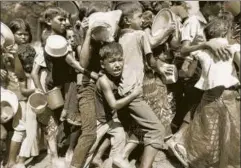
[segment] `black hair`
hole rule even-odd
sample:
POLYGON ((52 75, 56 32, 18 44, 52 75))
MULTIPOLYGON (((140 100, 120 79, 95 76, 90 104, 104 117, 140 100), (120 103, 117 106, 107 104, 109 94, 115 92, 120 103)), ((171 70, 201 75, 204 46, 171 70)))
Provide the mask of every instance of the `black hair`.
POLYGON ((30 73, 31 73, 34 61, 35 55, 36 57, 36 52, 34 48, 31 45, 27 44, 23 44, 19 46, 18 51, 18 56, 21 63, 25 72, 30 73))
POLYGON ((30 26, 27 22, 20 18, 17 18, 15 19, 9 23, 9 27, 13 33, 14 34, 18 31, 22 29, 23 30, 27 31, 29 35, 29 42, 28 40, 29 44, 32 40, 32 35, 30 26))
POLYGON ((105 59, 110 57, 114 55, 123 55, 123 51, 122 47, 119 43, 115 42, 109 42, 111 43, 107 43, 101 47, 99 52, 100 58, 101 60, 105 60, 105 59))
POLYGON ((216 18, 214 19, 206 26, 204 30, 205 34, 206 35, 208 39, 223 37, 225 37, 228 33, 229 28, 230 30, 230 26, 227 22, 227 20, 220 18, 216 18))
POLYGON ((134 2, 130 1, 132 2, 118 2, 120 3, 116 4, 116 8, 114 9, 119 10, 123 11, 122 12, 122 16, 121 17, 119 26, 122 28, 123 28, 125 24, 124 19, 124 18, 128 17, 132 17, 135 12, 139 11, 143 11, 142 5, 138 2, 134 2))

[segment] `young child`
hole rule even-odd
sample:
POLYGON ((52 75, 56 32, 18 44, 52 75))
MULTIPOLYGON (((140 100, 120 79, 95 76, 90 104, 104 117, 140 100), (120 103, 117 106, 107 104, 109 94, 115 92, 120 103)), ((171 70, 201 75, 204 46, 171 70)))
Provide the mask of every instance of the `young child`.
MULTIPOLYGON (((9 26, 14 35, 15 40, 15 44, 18 45, 30 43, 32 40, 32 36, 30 27, 28 23, 22 19, 18 18, 10 22, 9 26)), ((25 78, 24 72, 22 66, 18 57, 16 57, 15 60, 15 72, 19 79, 20 78, 25 78)))
MULTIPOLYGON (((202 72, 200 79, 194 86, 204 91, 204 94, 200 103, 195 113, 194 118, 187 129, 183 145, 179 143, 175 145, 174 152, 185 165, 189 164, 198 168, 201 167, 214 167, 225 168, 230 166, 235 167, 239 165, 240 161, 239 155, 240 151, 239 144, 240 146, 240 112, 240 103, 238 100, 239 94, 237 90, 240 86, 240 83, 234 68, 233 61, 240 68, 240 47, 238 44, 229 46, 229 49, 232 54, 228 60, 224 61, 217 60, 215 56, 208 50, 199 50, 190 54, 201 62, 202 72)), ((212 21, 204 30, 209 41, 215 42, 218 44, 228 45, 227 35, 229 27, 225 19, 217 19, 212 21)))
MULTIPOLYGON (((76 109, 78 111, 77 99, 76 94, 77 96, 76 82, 77 74, 75 69, 71 67, 70 71, 70 75, 71 75, 75 76, 75 80, 69 84, 68 85, 66 89, 66 95, 65 93, 66 98, 65 103, 63 110, 61 114, 60 120, 63 121, 66 119, 67 114, 71 115, 71 114, 75 113, 76 109), (73 111, 73 113, 70 112, 73 111)), ((73 61, 76 60, 77 62, 78 58, 78 54, 79 55, 81 50, 80 39, 77 32, 73 29, 67 29, 66 32, 66 39, 71 48, 73 61)), ((66 120, 70 123, 76 125, 80 125, 80 123, 72 123, 71 120, 66 120)))
POLYGON ((65 37, 66 33, 66 26, 67 22, 68 14, 66 11, 59 7, 54 7, 46 9, 43 13, 43 17, 42 15, 45 24, 47 25, 47 29, 43 31, 42 37, 43 45, 45 45, 46 39, 47 39, 49 35, 61 35, 65 37))
MULTIPOLYGON (((151 47, 145 34, 145 32, 141 31, 142 19, 142 9, 140 5, 136 3, 127 4, 119 5, 118 8, 122 10, 121 31, 119 41, 123 48, 124 64, 121 81, 118 88, 119 95, 122 97, 131 94, 131 93, 136 85, 142 85, 144 76, 144 64, 145 57, 150 66, 160 73, 161 69, 157 69, 160 62, 156 62, 152 55, 151 47)), ((125 109, 130 110, 130 114, 133 119, 140 125, 141 130, 145 132, 144 139, 144 151, 141 162, 140 168, 146 168, 151 167, 154 159, 158 151, 159 150, 164 148, 164 138, 165 134, 163 126, 155 114, 151 109, 149 105, 144 101, 143 97, 139 96, 130 103, 125 109)), ((125 154, 126 151, 122 152, 125 154)))
POLYGON ((133 100, 143 92, 141 87, 137 86, 131 94, 122 98, 117 100, 117 87, 120 81, 123 65, 123 51, 121 45, 115 42, 110 43, 105 45, 100 49, 101 63, 101 67, 103 71, 103 75, 99 78, 96 84, 97 89, 96 94, 96 108, 98 109, 97 114, 97 139, 95 143, 92 147, 89 153, 92 154, 95 150, 100 141, 106 133, 111 135, 111 147, 110 158, 114 160, 114 164, 118 162, 117 166, 124 168, 130 167, 130 165, 122 158, 120 156, 124 148, 126 139, 124 130, 120 122, 117 117, 116 111, 126 106, 133 100))
POLYGON ((9 90, 7 90, 2 87, 1 88, 1 116, 0 120, 1 130, 1 151, 0 151, 2 155, 0 161, 2 165, 2 160, 7 156, 3 156, 7 154, 6 147, 8 150, 7 145, 7 141, 10 135, 9 136, 10 132, 8 131, 12 129, 10 128, 9 130, 8 125, 10 124, 11 126, 12 121, 18 110, 19 106, 18 99, 16 95, 12 92, 9 90))
MULTIPOLYGON (((24 126, 26 130, 25 136, 22 142, 19 154, 18 164, 16 165, 24 167, 23 166, 26 159, 32 156, 36 156, 40 153, 39 152, 37 137, 37 117, 35 113, 28 107, 30 107, 28 102, 26 102, 26 107, 25 111, 21 111, 23 112, 20 114, 24 116, 21 122, 24 122, 24 126)), ((28 98, 31 94, 35 92, 35 88, 32 80, 30 76, 30 74, 32 70, 34 59, 36 54, 35 49, 28 44, 23 44, 19 46, 18 51, 18 56, 23 67, 24 72, 26 77, 27 77, 25 81, 25 85, 24 89, 22 88, 22 92, 24 91, 24 95, 28 98)), ((19 122, 19 119, 14 119, 15 122, 19 122)), ((20 115, 16 115, 16 117, 20 115)))

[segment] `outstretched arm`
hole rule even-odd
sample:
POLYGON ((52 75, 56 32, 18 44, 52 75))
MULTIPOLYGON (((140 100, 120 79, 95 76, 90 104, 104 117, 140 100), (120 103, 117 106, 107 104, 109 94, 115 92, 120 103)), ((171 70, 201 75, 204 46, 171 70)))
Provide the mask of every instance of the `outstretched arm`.
POLYGON ((105 98, 109 105, 113 110, 117 110, 122 108, 127 105, 132 101, 141 93, 142 89, 143 88, 136 88, 132 93, 125 97, 118 100, 116 100, 110 85, 107 80, 105 76, 102 76, 99 80, 98 82, 101 90, 102 90, 103 94, 104 94, 105 98))
POLYGON ((96 80, 98 79, 98 74, 94 72, 90 72, 86 70, 82 67, 81 67, 79 62, 75 60, 73 56, 70 54, 69 53, 66 57, 66 62, 72 67, 78 71, 86 75, 87 75, 96 80))

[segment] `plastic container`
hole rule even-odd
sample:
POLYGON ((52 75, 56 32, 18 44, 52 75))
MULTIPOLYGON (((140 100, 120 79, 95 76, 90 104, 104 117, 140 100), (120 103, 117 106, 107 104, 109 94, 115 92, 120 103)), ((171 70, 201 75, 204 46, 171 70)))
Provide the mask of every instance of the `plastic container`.
POLYGON ((32 93, 34 94, 30 95, 29 100, 29 104, 31 108, 36 114, 40 114, 45 111, 46 108, 48 103, 47 102, 46 96, 41 93, 32 93))
POLYGON ((52 110, 54 110, 59 108, 63 106, 64 104, 64 102, 61 91, 59 88, 55 88, 51 90, 46 93, 47 97, 48 107, 52 110))
POLYGON ((162 78, 164 84, 172 84, 177 82, 178 78, 178 72, 176 66, 171 64, 164 64, 164 66, 168 66, 172 68, 173 69, 173 73, 169 75, 164 75, 162 78))

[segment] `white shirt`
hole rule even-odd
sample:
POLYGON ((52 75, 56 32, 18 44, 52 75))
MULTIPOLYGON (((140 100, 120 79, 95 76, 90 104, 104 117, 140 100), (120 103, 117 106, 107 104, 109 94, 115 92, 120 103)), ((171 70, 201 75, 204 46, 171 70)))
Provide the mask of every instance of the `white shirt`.
MULTIPOLYGON (((218 86, 223 86, 226 88, 239 84, 239 82, 235 68, 233 64, 233 59, 235 51, 236 52, 240 52, 240 46, 238 45, 231 45, 230 48, 231 53, 232 51, 232 56, 229 60, 225 61, 219 61, 215 62, 213 54, 208 50, 201 50, 194 52, 191 53, 191 55, 198 59, 200 61, 202 69, 202 73, 200 78, 198 82, 195 85, 196 88, 203 90, 208 90, 214 88, 218 86)), ((228 44, 228 43, 227 39, 221 38, 217 38, 216 40, 224 44, 228 44)))

